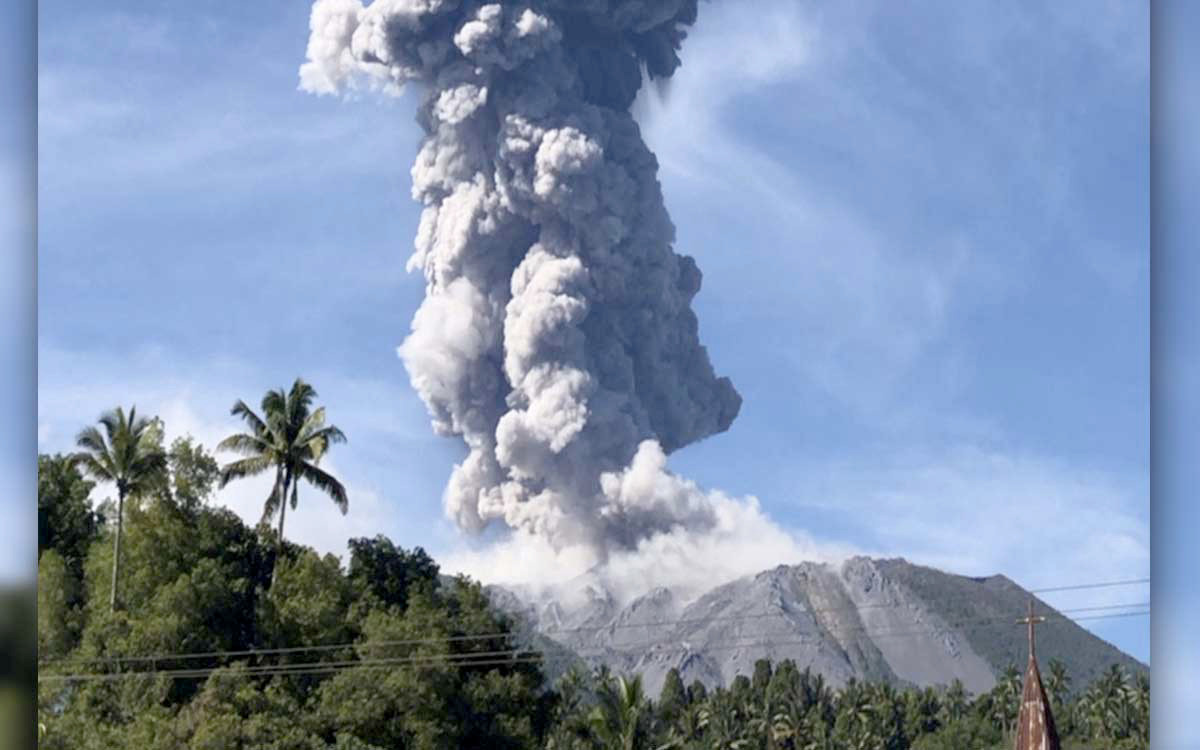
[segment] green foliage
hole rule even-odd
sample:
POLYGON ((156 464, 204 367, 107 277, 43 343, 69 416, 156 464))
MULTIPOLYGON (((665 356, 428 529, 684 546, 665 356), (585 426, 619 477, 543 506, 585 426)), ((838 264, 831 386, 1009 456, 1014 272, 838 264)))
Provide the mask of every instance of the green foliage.
POLYGON ((37 602, 37 626, 38 652, 43 658, 62 656, 68 653, 77 643, 82 626, 81 600, 81 584, 57 550, 48 548, 40 557, 38 563, 37 602))
MULTIPOLYGON (((710 690, 696 680, 686 690, 679 669, 668 671, 657 705, 644 693, 640 676, 573 670, 547 689, 540 654, 513 651, 520 635, 508 617, 492 609, 481 585, 464 578, 445 578, 423 549, 403 550, 382 536, 352 540, 347 569, 334 557, 285 543, 268 529, 251 530, 232 513, 208 503, 217 469, 202 447, 187 439, 174 442, 165 463, 135 490, 125 483, 123 609, 106 607, 119 523, 97 528, 86 499, 90 485, 64 457, 39 457, 39 511, 45 509, 38 570, 36 645, 43 658, 36 695, 40 748, 255 748, 307 750, 382 750, 386 748, 550 748, 555 750, 736 748, 740 750, 904 750, 995 749, 1011 747, 1022 677, 1014 667, 1004 672, 990 691, 971 697, 958 681, 944 689, 899 688, 885 683, 852 681, 838 689, 791 661, 756 661, 753 672, 710 690)), ((1064 748, 1148 749, 1149 681, 1114 664, 1074 692, 1064 665, 1051 662, 1046 679, 1064 748)), ((31 626, 22 638, 17 620, 35 618, 31 591, 24 600, 0 602, 0 667, 32 684, 37 674, 31 626)), ((304 400, 274 391, 271 420, 284 430, 284 418, 306 422, 304 400)), ((161 448, 161 424, 141 421, 147 453, 161 448)), ((129 449, 131 436, 107 437, 111 454, 129 449)), ((114 411, 114 425, 136 421, 114 411)))
POLYGON ((948 724, 937 732, 919 736, 912 746, 913 750, 962 750, 966 748, 976 748, 983 750, 990 748, 1005 748, 1010 747, 1001 732, 989 723, 964 719, 959 719, 948 724))
POLYGON ((162 448, 162 422, 137 416, 135 406, 126 414, 120 406, 101 415, 98 421, 99 426, 89 426, 80 431, 76 439, 80 452, 75 455, 75 460, 84 473, 101 482, 110 482, 116 485, 120 498, 137 496, 158 486, 167 468, 167 457, 162 448))
POLYGON ((659 720, 669 725, 676 721, 688 705, 688 696, 677 668, 671 668, 666 675, 660 694, 658 709, 659 720))
POLYGON ((300 718, 305 709, 303 704, 280 680, 259 681, 247 675, 243 664, 215 672, 210 676, 198 696, 185 709, 179 722, 190 747, 199 750, 222 750, 226 748, 252 748, 300 750, 325 750, 327 743, 300 718))
POLYGON ((56 455, 38 455, 38 558, 47 550, 55 550, 72 568, 77 578, 82 574, 82 563, 97 532, 98 520, 87 497, 95 484, 84 479, 73 456, 56 455))
POLYGON ((302 647, 346 643, 350 638, 351 632, 346 617, 351 599, 351 586, 342 573, 338 559, 330 555, 321 557, 306 548, 293 560, 283 560, 277 568, 275 583, 261 600, 259 626, 264 645, 272 647, 302 647))
POLYGON ((653 717, 652 707, 645 695, 640 676, 627 677, 620 676, 602 679, 598 687, 595 704, 588 715, 588 724, 596 746, 624 750, 637 750, 651 746, 651 739, 657 727, 653 717))
MULTIPOLYGON (((686 702, 679 710, 667 712, 662 705, 646 714, 644 697, 622 697, 635 679, 617 678, 598 670, 592 680, 609 687, 592 703, 582 696, 578 677, 555 686, 559 698, 546 747, 555 748, 737 748, 741 750, 799 750, 857 748, 873 750, 999 750, 1012 747, 1012 731, 1004 726, 1012 681, 1003 675, 994 689, 972 699, 958 682, 945 689, 899 689, 889 684, 852 681, 835 691, 820 677, 785 660, 772 670, 768 665, 755 666, 758 679, 735 679, 728 688, 720 687, 686 702), (650 714, 658 721, 642 721, 650 714)), ((1060 735, 1065 748, 1148 749, 1148 682, 1137 683, 1114 666, 1084 692, 1093 694, 1094 701, 1066 702, 1063 711, 1084 710, 1095 714, 1096 729, 1060 735), (1106 699, 1110 704, 1106 710, 1098 708, 1106 699)), ((675 703, 684 693, 677 674, 664 683, 663 702, 675 703)))
POLYGON ((241 400, 235 402, 230 414, 240 417, 248 426, 249 432, 231 435, 218 444, 219 449, 234 452, 244 456, 220 468, 219 483, 222 488, 231 481, 275 470, 273 489, 264 502, 263 524, 275 515, 279 516, 277 543, 282 547, 285 515, 289 504, 294 509, 298 502, 298 486, 302 479, 330 497, 344 515, 348 509, 348 496, 340 481, 317 466, 332 444, 345 442, 346 438, 338 427, 325 424, 325 407, 311 409, 317 393, 311 385, 297 378, 289 392, 282 389, 268 391, 261 401, 262 417, 241 400))
POLYGON ((546 737, 553 701, 534 655, 511 658, 511 621, 492 610, 480 585, 462 578, 439 582, 438 567, 423 551, 398 549, 386 537, 355 541, 349 572, 333 557, 291 547, 278 566, 271 586, 273 539, 261 537, 226 509, 159 496, 155 501, 129 503, 124 527, 124 608, 112 612, 104 603, 116 529, 107 528, 90 543, 81 578, 73 576, 63 556, 53 548, 43 552, 39 567, 38 637, 43 646, 42 682, 37 693, 43 747, 290 748, 378 750, 383 748, 540 747, 546 737), (55 675, 107 675, 112 679, 56 680, 55 675), (244 653, 273 648, 290 649, 282 653, 244 653), (465 638, 480 633, 495 634, 488 639, 465 638), (197 670, 184 675, 167 675, 172 670, 197 670))
POLYGON ((191 436, 176 438, 167 454, 170 473, 170 488, 169 499, 185 511, 195 512, 212 498, 219 475, 219 466, 215 458, 205 450, 203 445, 196 442, 191 436))
POLYGON ((754 665, 754 670, 750 687, 757 693, 764 693, 772 677, 772 666, 769 659, 757 659, 754 665))
POLYGON ((541 691, 542 677, 535 664, 493 655, 510 647, 506 638, 464 640, 463 635, 506 632, 505 620, 491 611, 478 585, 459 580, 447 590, 415 592, 404 612, 394 607, 374 610, 367 615, 355 650, 363 665, 339 673, 320 687, 317 713, 322 724, 340 734, 382 747, 440 748, 445 747, 531 747, 543 732, 548 706, 541 691))
POLYGON ((137 416, 136 407, 132 407, 127 415, 120 406, 101 415, 98 421, 103 430, 96 426, 86 427, 77 434, 76 443, 81 450, 74 458, 80 468, 95 480, 115 484, 118 494, 111 581, 109 591, 109 609, 115 611, 118 605, 122 554, 121 548, 125 499, 138 497, 162 486, 167 468, 167 460, 162 448, 162 422, 137 416))
POLYGON ((349 578, 355 587, 366 592, 376 606, 406 608, 410 590, 431 590, 438 582, 439 567, 419 546, 410 552, 398 548, 386 537, 379 535, 372 539, 358 538, 349 540, 350 561, 349 566, 349 578))

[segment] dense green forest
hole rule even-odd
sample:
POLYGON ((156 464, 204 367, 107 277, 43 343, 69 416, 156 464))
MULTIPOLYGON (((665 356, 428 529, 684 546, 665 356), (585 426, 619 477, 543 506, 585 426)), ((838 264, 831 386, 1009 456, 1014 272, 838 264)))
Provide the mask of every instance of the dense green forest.
MULTIPOLYGON (((857 683, 836 688, 790 662, 762 663, 727 688, 686 687, 673 671, 659 696, 645 695, 638 677, 574 671, 548 685, 538 655, 516 647, 514 622, 492 608, 478 582, 444 576, 423 549, 400 549, 383 537, 351 540, 346 562, 285 541, 269 512, 255 528, 213 501, 226 475, 209 451, 189 438, 163 447, 159 422, 150 423, 133 444, 105 443, 140 461, 138 450, 158 456, 118 502, 91 503, 93 483, 78 456, 42 455, 38 462, 39 546, 37 612, 39 746, 50 748, 273 748, 363 750, 371 748, 887 748, 1009 748, 1020 694, 1020 673, 1012 668, 989 693, 969 697, 959 684, 940 690, 857 683), (119 525, 122 533, 118 596, 114 594, 114 543, 119 525)), ((1043 667, 1065 748, 1148 748, 1149 686, 1144 677, 1132 679, 1115 666, 1091 685, 1074 685, 1059 664, 1043 667)), ((277 484, 272 512, 286 508, 290 484, 277 484)))

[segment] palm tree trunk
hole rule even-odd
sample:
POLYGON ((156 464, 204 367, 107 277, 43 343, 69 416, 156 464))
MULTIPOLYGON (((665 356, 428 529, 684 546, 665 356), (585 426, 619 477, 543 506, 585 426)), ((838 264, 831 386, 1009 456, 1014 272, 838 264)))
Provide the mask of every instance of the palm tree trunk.
POLYGON ((119 573, 121 557, 121 542, 123 526, 123 504, 125 495, 125 491, 119 487, 118 490, 118 505, 117 524, 114 545, 114 558, 112 578, 112 583, 110 595, 110 612, 115 612, 117 604, 117 590, 119 578, 119 573))
POLYGON ((277 549, 281 554, 282 550, 284 529, 286 510, 287 508, 286 495, 284 500, 281 504, 276 543, 277 545, 277 549))
POLYGON ((289 485, 293 482, 290 471, 285 477, 283 489, 281 496, 280 511, 276 544, 276 556, 274 565, 272 570, 271 585, 273 589, 283 553, 283 539, 284 525, 287 506, 289 485))

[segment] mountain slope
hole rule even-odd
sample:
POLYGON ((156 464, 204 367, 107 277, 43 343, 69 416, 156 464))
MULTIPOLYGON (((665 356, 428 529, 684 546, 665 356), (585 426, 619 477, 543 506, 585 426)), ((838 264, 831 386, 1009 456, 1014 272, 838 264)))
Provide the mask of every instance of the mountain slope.
MULTIPOLYGON (((531 629, 594 666, 604 664, 618 672, 641 672, 651 695, 655 695, 670 668, 679 668, 685 684, 697 679, 710 686, 730 683, 738 674, 751 675, 756 659, 791 660, 824 675, 835 686, 854 678, 920 685, 945 685, 957 679, 975 694, 990 689, 1007 665, 1022 666, 1027 657, 1025 630, 1016 624, 1033 596, 1002 576, 978 579, 950 574, 897 559, 883 560, 855 557, 838 566, 810 563, 779 567, 721 585, 690 602, 681 602, 671 590, 658 588, 623 605, 592 580, 550 596, 534 596, 525 591, 488 587, 494 602, 526 622, 531 629)), ((1034 598, 1036 609, 1050 620, 1039 628, 1039 660, 1062 659, 1076 684, 1085 684, 1113 661, 1136 673, 1148 669, 1034 598)), ((546 666, 555 673, 573 660, 558 650, 546 666)))

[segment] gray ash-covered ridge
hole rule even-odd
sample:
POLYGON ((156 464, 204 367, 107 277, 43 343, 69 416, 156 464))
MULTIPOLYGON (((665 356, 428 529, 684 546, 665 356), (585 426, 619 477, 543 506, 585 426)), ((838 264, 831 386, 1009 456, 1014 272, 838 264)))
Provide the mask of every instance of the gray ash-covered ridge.
MULTIPOLYGON (((498 605, 517 600, 530 625, 593 666, 605 664, 615 671, 642 673, 653 695, 671 668, 678 668, 686 684, 697 678, 708 685, 728 685, 737 674, 751 675, 756 659, 789 660, 820 673, 835 686, 852 679, 888 681, 898 685, 945 686, 957 679, 975 694, 990 689, 1006 667, 1025 663, 1025 631, 1014 623, 1033 595, 999 575, 981 580, 946 573, 897 559, 880 560, 856 556, 839 565, 808 563, 778 567, 720 585, 689 602, 680 602, 670 590, 657 588, 621 606, 594 586, 577 610, 544 593, 538 605, 493 586, 498 605), (553 627, 542 618, 556 610, 553 627)), ((1039 631, 1039 659, 1061 659, 1077 684, 1084 684, 1114 661, 1135 672, 1147 668, 1075 624, 1060 621, 1039 631)), ((1038 602, 1039 611, 1055 614, 1044 602, 1038 602)))

